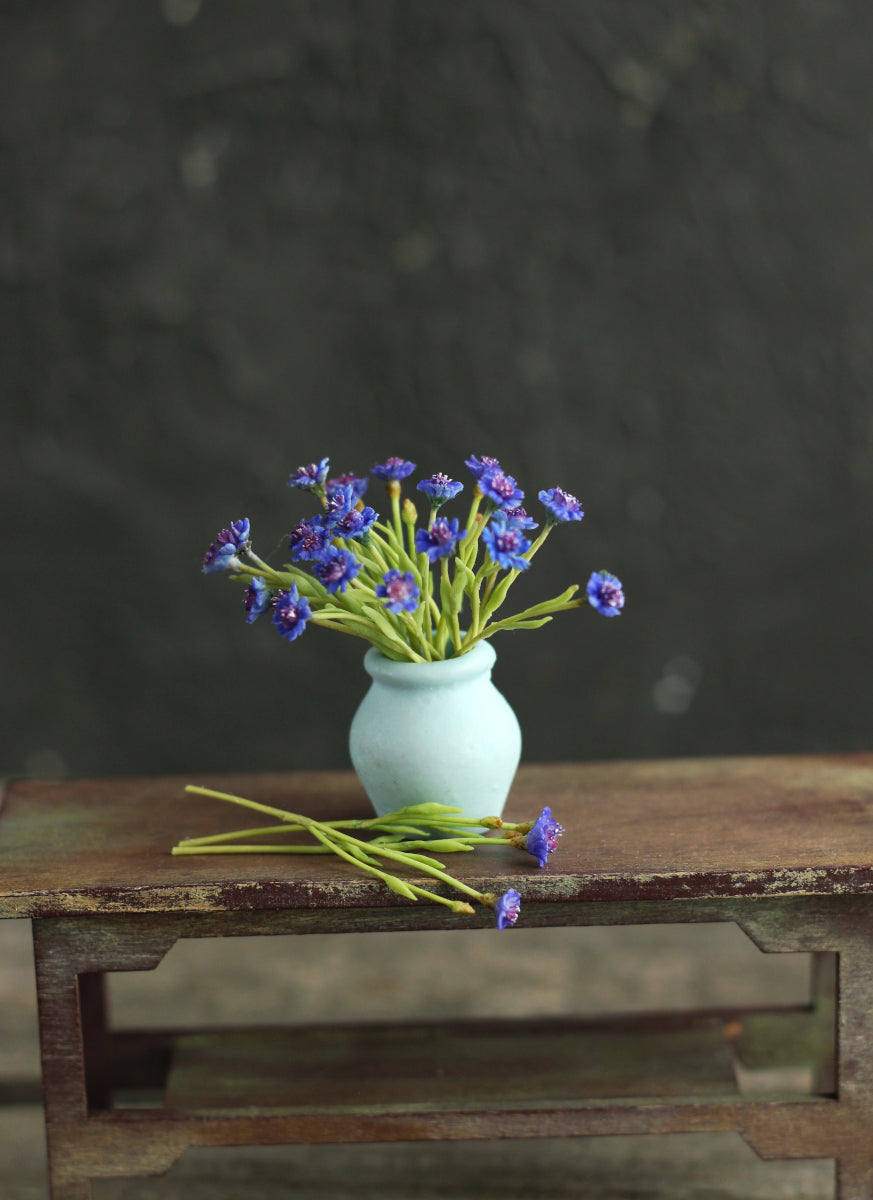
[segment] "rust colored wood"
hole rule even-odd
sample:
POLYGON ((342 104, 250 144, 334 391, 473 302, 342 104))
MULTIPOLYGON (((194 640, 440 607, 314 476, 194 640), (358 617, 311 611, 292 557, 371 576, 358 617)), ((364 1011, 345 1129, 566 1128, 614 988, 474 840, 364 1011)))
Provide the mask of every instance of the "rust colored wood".
MULTIPOLYGON (((547 802, 568 831, 547 870, 506 847, 452 861, 458 874, 488 891, 517 886, 528 926, 733 921, 766 953, 804 951, 817 955, 816 999, 810 1010, 774 1013, 723 1013, 577 1023, 497 1022, 486 1035, 461 1023, 418 1027, 214 1035, 114 1034, 107 1027, 102 981, 105 971, 152 969, 179 937, 471 927, 493 921, 485 910, 462 922, 437 905, 411 905, 330 858, 171 858, 168 847, 183 836, 244 826, 247 813, 184 794, 181 778, 12 784, 0 808, 0 915, 33 917, 52 1200, 89 1200, 91 1178, 164 1172, 188 1147, 295 1142, 348 1142, 736 1131, 764 1158, 823 1157, 838 1160, 839 1200, 873 1199, 873 758, 866 756, 532 767, 522 770, 509 804, 509 817, 534 816, 547 802), (782 1071, 779 1094, 758 1095, 754 1076, 766 1067, 782 1071), (289 1087, 283 1062, 314 1079, 306 1097, 289 1087), (151 1094, 151 1109, 112 1107, 115 1096, 151 1094)), ((352 775, 296 774, 198 781, 319 817, 366 815, 367 805, 352 775)))
MULTIPOLYGON (((489 891, 510 883, 536 902, 665 899, 795 894, 873 893, 873 754, 841 757, 704 760, 673 762, 530 766, 521 769, 506 809, 508 818, 533 817, 548 803, 567 831, 547 870, 540 871, 528 856, 505 847, 452 862, 459 876, 489 891)), ((257 816, 229 805, 184 794, 184 778, 12 783, 0 811, 0 916, 46 916, 78 913, 223 911, 235 909, 401 907, 409 904, 337 859, 262 856, 171 858, 168 849, 182 837, 260 824, 257 816)), ((197 782, 318 817, 366 816, 371 810, 351 773, 291 773, 244 777, 197 776, 197 782)))

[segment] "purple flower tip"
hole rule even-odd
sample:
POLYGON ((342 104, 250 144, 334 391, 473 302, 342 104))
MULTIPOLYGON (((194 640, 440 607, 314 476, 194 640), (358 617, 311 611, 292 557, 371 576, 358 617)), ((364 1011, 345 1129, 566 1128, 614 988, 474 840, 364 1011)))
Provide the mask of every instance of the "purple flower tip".
POLYGON ((337 477, 327 480, 327 494, 329 498, 338 489, 345 486, 351 485, 357 498, 362 499, 366 492, 369 485, 369 480, 365 477, 360 477, 352 473, 343 473, 337 477))
POLYGON ((517 507, 524 499, 524 492, 518 487, 514 478, 505 474, 499 466, 489 466, 483 471, 478 480, 478 486, 483 495, 494 502, 500 508, 508 508, 517 507))
POLYGON ((246 615, 245 619, 247 623, 251 624, 267 610, 272 595, 260 576, 253 576, 245 591, 244 598, 244 604, 246 615))
POLYGON ((525 849, 537 859, 540 867, 546 867, 548 856, 556 850, 558 839, 565 831, 561 825, 551 817, 550 807, 546 806, 525 838, 525 849))
POLYGON ((379 516, 372 507, 368 506, 360 510, 357 507, 359 500, 353 484, 349 483, 337 487, 332 493, 328 492, 324 525, 330 532, 330 536, 356 538, 366 534, 379 516))
POLYGON ((587 593, 590 604, 603 616, 612 617, 619 615, 625 603, 625 597, 620 580, 607 571, 593 572, 587 584, 587 593))
POLYGON ((361 565, 350 551, 330 545, 311 561, 313 573, 326 588, 329 593, 344 592, 350 581, 354 579, 361 569, 361 565))
POLYGON ((420 591, 411 572, 402 573, 396 569, 391 569, 383 577, 383 583, 376 586, 375 595, 385 601, 383 607, 395 614, 405 611, 413 612, 417 608, 420 591))
POLYGON ((507 519, 511 526, 524 529, 535 529, 539 525, 527 513, 525 509, 521 504, 516 506, 502 509, 503 516, 507 519))
POLYGON ((506 520, 502 511, 498 510, 494 514, 483 532, 482 537, 491 558, 503 569, 526 570, 530 565, 530 561, 522 556, 530 548, 531 542, 524 537, 519 527, 513 522, 506 520))
POLYGON ((250 522, 246 517, 220 531, 215 540, 204 556, 202 568, 203 573, 210 573, 219 571, 240 569, 241 564, 238 555, 249 544, 250 522))
POLYGON ((474 477, 478 480, 486 469, 491 468, 500 469, 500 465, 497 459, 489 456, 483 456, 480 458, 475 455, 471 455, 469 459, 465 460, 465 464, 470 470, 474 477))
POLYGON ((577 498, 557 487, 551 489, 539 491, 539 499, 547 509, 553 521, 561 523, 581 520, 584 514, 577 498))
POLYGON ((289 548, 293 561, 304 561, 313 559, 324 550, 329 543, 331 534, 319 515, 308 520, 299 522, 289 535, 289 548))
POLYGON ((288 590, 277 593, 273 605, 273 625, 282 637, 290 641, 294 640, 304 632, 307 622, 312 614, 308 599, 300 596, 296 583, 288 590))
POLYGON ((511 888, 496 900, 494 908, 498 930, 502 930, 509 926, 514 926, 518 918, 520 912, 521 898, 518 892, 511 888))
POLYGON ((314 490, 325 483, 329 467, 329 459, 325 457, 320 462, 298 467, 297 471, 288 479, 288 486, 304 490, 314 490))
POLYGON ((438 558, 447 557, 453 553, 459 540, 466 535, 466 530, 460 532, 458 519, 454 518, 450 521, 446 518, 440 517, 433 522, 429 529, 419 529, 415 536, 415 548, 418 553, 426 553, 431 563, 435 562, 438 558))
POLYGON ((415 469, 415 464, 398 457, 390 457, 382 464, 377 464, 371 469, 371 473, 384 481, 401 480, 409 476, 415 469))
POLYGON ((441 504, 456 497, 463 489, 463 484, 452 480, 445 474, 437 472, 428 479, 422 480, 417 484, 417 489, 425 494, 434 505, 441 504))

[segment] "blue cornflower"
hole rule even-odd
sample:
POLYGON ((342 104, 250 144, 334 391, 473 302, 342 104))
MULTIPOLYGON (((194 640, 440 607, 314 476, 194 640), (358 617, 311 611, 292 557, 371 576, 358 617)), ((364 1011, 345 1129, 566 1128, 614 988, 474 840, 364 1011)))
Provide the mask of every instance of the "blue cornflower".
POLYGON ((503 516, 506 517, 511 526, 516 528, 533 529, 538 527, 538 523, 527 514, 525 508, 521 505, 502 509, 503 516))
POLYGON ((587 593, 589 602, 598 612, 607 617, 613 617, 619 615, 625 603, 625 597, 620 580, 607 571, 593 572, 587 584, 587 593))
POLYGON ((269 606, 271 598, 271 593, 260 576, 253 576, 245 591, 244 598, 244 605, 246 614, 245 621, 250 624, 263 614, 269 606))
POLYGON ((518 918, 520 912, 521 898, 519 893, 511 887, 495 901, 494 908, 498 930, 502 930, 509 926, 514 926, 518 918))
POLYGON ((417 489, 425 494, 430 500, 433 507, 438 507, 447 501, 456 497, 463 489, 463 484, 452 480, 445 474, 439 472, 432 475, 429 479, 421 480, 417 485, 417 489))
POLYGON ((409 476, 415 469, 415 464, 398 457, 390 457, 382 464, 376 464, 370 472, 385 481, 399 481, 409 476))
POLYGON ((483 471, 478 480, 478 487, 484 496, 491 500, 500 508, 516 507, 524 500, 524 492, 518 487, 514 478, 505 474, 499 466, 495 467, 488 467, 483 471))
POLYGON ((289 590, 278 592, 274 600, 272 621, 274 626, 283 638, 290 641, 295 639, 303 633, 307 622, 312 615, 309 603, 306 598, 299 595, 297 585, 293 583, 289 590))
POLYGON ((499 461, 495 458, 483 455, 481 459, 475 455, 471 455, 470 459, 465 460, 465 464, 477 480, 478 480, 486 469, 493 468, 500 469, 499 461))
POLYGON ((366 492, 369 485, 369 480, 365 477, 359 477, 352 473, 344 473, 336 477, 328 480, 326 485, 328 498, 339 488, 350 485, 353 487, 357 499, 362 499, 366 492))
POLYGON ((457 517, 450 520, 443 517, 436 519, 429 529, 419 529, 415 536, 415 548, 418 553, 426 553, 431 564, 439 558, 451 555, 454 551, 458 541, 466 535, 466 530, 459 532, 459 523, 457 517))
POLYGON ((385 600, 383 607, 394 614, 398 614, 402 611, 414 612, 417 608, 420 591, 411 572, 402 573, 396 569, 392 569, 383 575, 383 584, 376 585, 375 592, 376 596, 385 600))
POLYGON ((378 518, 378 513, 369 505, 360 510, 353 508, 340 517, 332 527, 332 535, 352 539, 360 537, 368 532, 378 518))
POLYGON ((329 546, 312 560, 312 572, 326 588, 329 593, 344 592, 350 581, 354 579, 361 569, 361 565, 349 551, 333 546, 329 546))
POLYGON ((289 478, 288 485, 295 488, 312 491, 324 485, 329 467, 329 460, 326 456, 320 462, 298 467, 297 471, 289 478))
POLYGON ((324 522, 326 527, 331 531, 331 535, 352 538, 358 537, 366 533, 377 519, 379 515, 369 505, 361 510, 357 509, 358 499, 353 484, 349 483, 336 488, 332 494, 328 494, 324 522))
POLYGON ((551 817, 550 807, 546 806, 526 836, 524 843, 524 848, 537 859, 540 867, 546 867, 548 856, 557 849, 557 840, 565 831, 561 825, 551 817))
POLYGON ((560 487, 555 487, 547 491, 543 490, 539 492, 539 498, 549 512, 551 524, 581 520, 584 515, 578 500, 574 495, 564 492, 560 487))
POLYGON ((243 518, 220 531, 215 540, 205 554, 202 566, 203 574, 226 570, 238 570, 242 565, 238 555, 249 544, 250 524, 248 518, 243 518))
POLYGON ((502 512, 497 510, 482 533, 482 539, 485 543, 490 556, 503 569, 527 570, 531 563, 522 556, 531 547, 531 542, 522 535, 521 529, 505 519, 502 512))
POLYGON ((289 536, 289 549, 294 561, 312 560, 328 546, 332 535, 320 516, 316 516, 308 520, 301 521, 291 532, 289 536))

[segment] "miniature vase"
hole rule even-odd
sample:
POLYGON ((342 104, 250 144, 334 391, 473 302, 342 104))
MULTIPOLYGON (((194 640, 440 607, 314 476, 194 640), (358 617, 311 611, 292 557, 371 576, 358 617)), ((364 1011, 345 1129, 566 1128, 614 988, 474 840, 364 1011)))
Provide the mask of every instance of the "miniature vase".
POLYGON ((427 663, 406 663, 389 660, 373 647, 366 653, 363 665, 373 680, 353 719, 350 732, 350 754, 355 770, 378 815, 412 804, 434 801, 460 808, 464 817, 500 816, 521 756, 521 731, 512 708, 490 680, 496 654, 489 642, 483 640, 464 656, 427 663))

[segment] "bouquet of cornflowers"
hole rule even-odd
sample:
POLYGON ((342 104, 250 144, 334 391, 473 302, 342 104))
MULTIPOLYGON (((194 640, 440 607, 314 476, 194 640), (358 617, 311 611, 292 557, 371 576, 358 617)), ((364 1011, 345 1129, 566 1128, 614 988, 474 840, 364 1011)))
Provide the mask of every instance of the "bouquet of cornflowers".
MULTIPOLYGON (((245 585, 244 605, 247 623, 271 610, 273 626, 285 640, 295 641, 311 623, 367 640, 391 661, 426 664, 464 655, 499 630, 540 628, 558 612, 580 606, 575 584, 556 597, 504 618, 496 617, 513 582, 524 572, 555 526, 580 521, 584 515, 576 497, 558 487, 538 492, 546 515, 539 535, 527 535, 539 527, 523 508, 524 493, 494 458, 472 456, 466 462, 475 482, 464 529, 457 518, 440 515, 442 507, 461 493, 464 484, 438 472, 416 484, 429 509, 425 523, 418 528, 418 512, 410 499, 401 500, 402 482, 414 472, 416 464, 393 456, 370 472, 385 483, 391 511, 386 521, 364 500, 369 480, 352 474, 329 478, 329 459, 297 468, 288 485, 316 497, 321 510, 296 525, 288 537, 290 561, 275 569, 255 554, 246 517, 222 529, 204 557, 203 572, 226 572, 245 585)), ((172 851, 179 855, 226 853, 334 854, 379 879, 394 893, 412 900, 426 898, 460 913, 473 913, 469 899, 493 909, 500 930, 516 924, 522 897, 513 887, 501 894, 483 893, 452 877, 433 855, 469 851, 485 846, 509 845, 531 853, 543 868, 564 831, 546 807, 535 820, 507 824, 497 815, 470 820, 460 809, 432 802, 408 806, 368 819, 323 822, 212 789, 191 786, 187 790, 256 810, 279 820, 281 824, 183 840, 172 851), (432 876, 469 898, 454 901, 385 870, 388 863, 432 876), (260 836, 305 832, 312 843, 254 842, 260 836)), ((620 580, 606 571, 594 571, 587 584, 587 600, 602 616, 617 617, 626 602, 620 580)))
MULTIPOLYGON (((512 584, 531 562, 555 526, 581 521, 583 514, 578 498, 556 486, 538 493, 546 514, 542 530, 534 538, 527 535, 538 526, 523 507, 524 493, 494 458, 473 456, 465 462, 476 481, 464 529, 457 518, 440 515, 443 506, 461 493, 464 485, 439 472, 417 483, 429 509, 425 524, 418 528, 418 511, 410 499, 401 500, 402 483, 415 469, 415 464, 395 456, 372 468, 372 474, 385 482, 392 515, 385 521, 364 499, 369 480, 349 473, 329 479, 329 459, 298 468, 288 481, 291 487, 312 494, 320 503, 320 511, 295 525, 288 540, 291 561, 276 570, 256 555, 251 545, 249 519, 243 518, 222 529, 204 557, 203 572, 225 571, 246 584, 244 603, 247 623, 271 610, 273 626, 285 640, 296 640, 311 623, 367 640, 390 660, 423 663, 464 655, 484 639, 502 630, 539 628, 557 612, 581 606, 575 584, 556 597, 501 619, 497 617, 512 584)), ((620 614, 625 600, 621 582, 608 571, 594 571, 587 584, 587 600, 602 616, 613 617, 620 614)))

